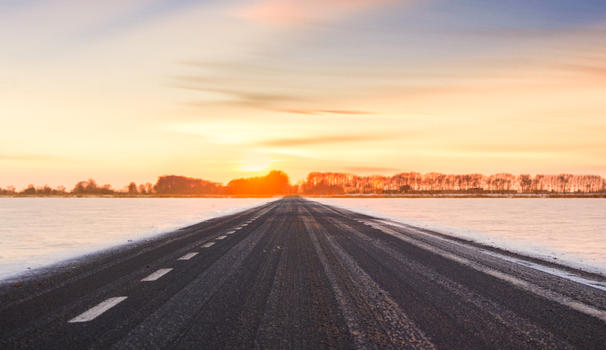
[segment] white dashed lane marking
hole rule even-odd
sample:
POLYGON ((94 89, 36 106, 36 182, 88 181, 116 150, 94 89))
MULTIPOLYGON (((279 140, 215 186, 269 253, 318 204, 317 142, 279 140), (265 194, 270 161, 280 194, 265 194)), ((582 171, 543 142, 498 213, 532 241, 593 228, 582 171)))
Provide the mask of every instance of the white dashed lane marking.
POLYGON ((218 237, 215 239, 220 240, 224 239, 228 236, 223 235, 218 237))
POLYGON ((208 248, 214 245, 216 243, 214 242, 209 242, 201 246, 203 248, 208 248))
POLYGON ((232 234, 236 232, 237 231, 233 230, 226 233, 227 234, 232 234))
POLYGON ((199 253, 197 252, 193 252, 189 253, 179 258, 178 260, 188 260, 197 255, 199 253))
POLYGON ((154 281, 160 278, 169 272, 173 270, 172 268, 164 268, 156 271, 144 278, 140 281, 154 281))
POLYGON ((109 298, 81 314, 72 319, 67 322, 74 323, 87 322, 92 320, 118 304, 128 298, 125 296, 121 296, 119 297, 115 297, 109 298))

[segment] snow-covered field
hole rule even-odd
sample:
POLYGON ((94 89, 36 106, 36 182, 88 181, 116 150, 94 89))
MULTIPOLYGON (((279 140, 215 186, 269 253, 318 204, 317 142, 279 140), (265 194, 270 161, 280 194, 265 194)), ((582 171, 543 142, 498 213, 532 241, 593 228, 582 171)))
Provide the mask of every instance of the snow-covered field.
POLYGON ((0 279, 16 274, 25 273, 29 270, 102 249, 145 238, 214 217, 224 215, 275 200, 271 198, 118 198, 0 198, 0 279))
MULTIPOLYGON (((152 236, 207 219, 262 204, 276 199, 176 198, 0 198, 0 279, 73 257, 152 236)), ((409 199, 399 198, 324 198, 314 200, 422 227, 429 228, 475 241, 601 273, 606 275, 606 199, 514 199, 506 198, 484 199, 466 198, 462 199, 444 198, 409 199)))
POLYGON ((434 198, 322 198, 316 200, 322 203, 333 205, 429 229, 532 256, 561 263, 586 270, 606 274, 606 199, 557 198, 434 198))

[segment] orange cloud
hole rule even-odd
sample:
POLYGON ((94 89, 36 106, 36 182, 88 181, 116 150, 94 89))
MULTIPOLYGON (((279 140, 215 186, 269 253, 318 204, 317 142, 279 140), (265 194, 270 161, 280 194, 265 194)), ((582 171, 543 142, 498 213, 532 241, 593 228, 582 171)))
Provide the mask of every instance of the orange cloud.
POLYGON ((272 25, 297 25, 322 20, 336 19, 354 14, 362 11, 395 2, 392 0, 309 0, 305 1, 297 0, 261 0, 251 4, 240 8, 235 11, 236 16, 258 23, 272 25))
POLYGON ((372 112, 359 110, 349 110, 327 109, 280 109, 279 111, 295 114, 315 115, 320 114, 327 114, 348 115, 365 115, 372 114, 372 112))
POLYGON ((375 141, 379 141, 395 137, 392 135, 326 135, 326 136, 294 138, 289 138, 268 140, 260 143, 261 145, 273 147, 285 147, 298 146, 322 144, 335 143, 362 142, 375 141))

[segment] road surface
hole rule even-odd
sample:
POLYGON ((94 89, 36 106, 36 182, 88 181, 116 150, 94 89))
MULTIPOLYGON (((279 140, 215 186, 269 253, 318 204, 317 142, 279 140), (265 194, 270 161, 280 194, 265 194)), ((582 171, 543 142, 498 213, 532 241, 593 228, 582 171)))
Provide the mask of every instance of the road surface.
POLYGON ((323 349, 536 349, 549 348, 606 349, 606 279, 443 236, 438 234, 297 198, 285 198, 240 213, 210 220, 149 240, 94 255, 27 278, 0 286, 0 349, 323 349))

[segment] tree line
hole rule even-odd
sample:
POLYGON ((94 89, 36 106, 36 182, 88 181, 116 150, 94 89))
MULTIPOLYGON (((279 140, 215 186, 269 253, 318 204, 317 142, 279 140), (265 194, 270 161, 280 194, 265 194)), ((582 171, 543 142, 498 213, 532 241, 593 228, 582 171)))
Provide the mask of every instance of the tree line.
POLYGON ((515 175, 504 173, 490 175, 474 174, 455 174, 429 173, 423 174, 415 172, 402 173, 391 176, 360 176, 344 173, 314 172, 309 174, 302 186, 301 192, 308 194, 384 194, 415 193, 533 193, 537 194, 546 193, 606 193, 606 180, 597 175, 578 175, 568 174, 548 175, 538 174, 534 176, 527 174, 515 175))
POLYGON ((258 177, 242 178, 232 180, 225 186, 219 183, 211 182, 206 180, 172 175, 159 177, 158 181, 153 188, 156 194, 163 195, 171 195, 175 194, 184 195, 262 195, 284 195, 297 193, 297 188, 290 185, 289 177, 283 171, 274 170, 263 176, 258 177))
POLYGON ((100 185, 93 179, 78 182, 71 191, 67 191, 62 185, 54 189, 47 185, 39 187, 30 185, 21 191, 17 191, 13 185, 6 188, 0 188, 0 195, 62 196, 73 195, 77 196, 86 195, 103 195, 122 196, 145 195, 191 195, 195 196, 216 195, 249 195, 256 196, 293 194, 297 192, 297 188, 290 185, 289 177, 283 172, 275 170, 264 176, 238 179, 231 180, 226 186, 221 184, 201 179, 174 175, 160 176, 155 184, 147 183, 138 185, 133 181, 120 190, 113 189, 109 184, 100 185))
POLYGON ((533 176, 527 174, 515 175, 504 173, 490 175, 474 174, 452 174, 407 172, 389 176, 359 176, 352 174, 328 172, 311 172, 302 183, 294 186, 290 184, 288 175, 281 171, 275 170, 264 176, 234 179, 226 185, 202 179, 173 175, 160 176, 155 184, 147 183, 138 185, 133 181, 120 190, 115 190, 109 184, 100 185, 93 179, 78 182, 69 192, 64 186, 53 188, 47 185, 39 187, 31 185, 18 192, 14 187, 0 188, 0 195, 24 195, 41 196, 90 195, 141 196, 149 195, 168 196, 174 195, 195 196, 260 196, 298 194, 321 195, 362 194, 403 194, 426 193, 468 193, 472 194, 493 193, 606 193, 606 180, 597 175, 576 175, 570 174, 544 175, 540 174, 533 176))

